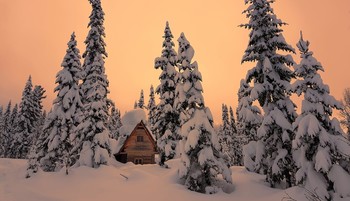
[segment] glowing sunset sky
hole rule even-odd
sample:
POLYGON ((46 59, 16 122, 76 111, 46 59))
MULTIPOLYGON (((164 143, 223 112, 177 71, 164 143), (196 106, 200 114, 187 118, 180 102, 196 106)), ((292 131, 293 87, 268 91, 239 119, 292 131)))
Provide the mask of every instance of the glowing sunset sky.
MULTIPOLYGON (((149 87, 152 83, 156 87, 159 83, 158 77, 161 71, 154 69, 154 59, 161 54, 165 22, 169 21, 177 51, 177 39, 182 31, 195 49, 194 59, 198 62, 203 78, 204 95, 206 104, 211 110, 217 123, 221 122, 221 103, 237 107, 237 92, 240 80, 245 77, 246 73, 254 64, 240 64, 242 56, 247 45, 249 31, 237 26, 242 23, 249 22, 241 12, 247 7, 242 0, 179 0, 175 1, 153 0, 146 1, 138 0, 102 0, 102 5, 105 13, 106 49, 109 55, 105 64, 106 70, 110 84, 110 92, 109 97, 116 102, 117 107, 124 112, 133 108, 134 101, 138 99, 141 88, 145 90, 145 101, 148 102, 149 87)), ((61 69, 60 65, 64 56, 71 33, 75 31, 77 36, 79 48, 82 54, 85 49, 84 41, 88 32, 88 24, 91 7, 87 0, 0 0, 0 104, 5 106, 10 99, 15 103, 19 103, 24 85, 30 73, 34 84, 42 85, 47 91, 47 98, 44 102, 46 111, 51 108, 52 100, 56 96, 53 92, 56 73, 61 69)), ((286 41, 294 47, 299 38, 299 31, 303 29, 304 37, 312 43, 310 47, 315 56, 323 65, 326 72, 322 74, 324 82, 330 86, 331 92, 337 99, 341 99, 343 90, 350 86, 350 72, 349 68, 350 50, 350 0, 325 1, 315 0, 279 0, 272 5, 278 17, 290 25, 283 27, 286 41)), ((299 55, 294 55, 295 61, 299 61, 299 55)))

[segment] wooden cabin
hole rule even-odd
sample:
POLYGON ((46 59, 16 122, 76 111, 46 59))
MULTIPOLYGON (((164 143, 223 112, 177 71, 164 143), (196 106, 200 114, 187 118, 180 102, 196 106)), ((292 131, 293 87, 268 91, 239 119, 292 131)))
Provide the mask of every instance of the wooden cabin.
POLYGON ((129 162, 133 162, 135 164, 155 164, 155 155, 157 152, 156 141, 152 136, 150 132, 142 121, 138 123, 131 133, 132 134, 128 135, 123 144, 119 150, 115 155, 116 160, 123 163, 129 162))

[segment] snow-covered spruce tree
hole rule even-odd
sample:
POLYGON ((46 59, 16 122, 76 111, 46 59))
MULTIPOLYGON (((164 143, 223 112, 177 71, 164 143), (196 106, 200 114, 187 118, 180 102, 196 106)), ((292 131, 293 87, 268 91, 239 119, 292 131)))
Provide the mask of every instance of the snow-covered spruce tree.
POLYGON ((230 116, 229 115, 230 120, 230 124, 229 125, 231 136, 232 142, 230 145, 230 149, 233 156, 234 162, 233 160, 233 165, 240 166, 244 165, 243 164, 243 157, 242 148, 246 141, 245 137, 241 135, 238 135, 237 131, 236 124, 232 107, 230 106, 229 112, 230 116))
MULTIPOLYGON (((82 106, 79 88, 79 81, 81 78, 81 67, 79 51, 77 47, 77 42, 75 38, 75 34, 73 33, 70 38, 66 52, 61 65, 62 69, 56 74, 56 83, 57 85, 54 90, 57 94, 56 98, 53 102, 53 108, 49 114, 44 124, 42 137, 47 135, 47 139, 40 139, 36 145, 38 156, 37 160, 44 171, 57 171, 64 167, 72 165, 65 163, 71 161, 71 157, 69 153, 72 147, 72 143, 70 140, 70 135, 73 135, 78 124, 77 117, 78 112, 82 106)), ((31 166, 31 160, 29 164, 31 166)))
POLYGON ((12 134, 11 113, 11 102, 10 100, 1 118, 0 135, 0 157, 7 158, 8 153, 12 139, 12 134))
POLYGON ((313 56, 313 52, 309 51, 309 42, 303 40, 302 35, 297 45, 301 54, 301 63, 295 66, 296 75, 301 78, 293 84, 293 89, 299 96, 304 93, 304 98, 302 102, 301 113, 293 125, 296 133, 295 140, 293 140, 293 147, 295 150, 294 157, 298 170, 296 173, 296 181, 304 185, 307 190, 314 192, 323 200, 333 200, 337 197, 350 197, 350 190, 349 185, 341 181, 350 181, 350 164, 350 145, 343 136, 343 132, 337 119, 332 117, 332 109, 341 109, 341 104, 334 97, 330 95, 330 90, 328 85, 324 84, 318 71, 324 71, 322 66, 313 56))
POLYGON ((205 107, 204 100, 202 94, 203 90, 201 84, 202 78, 201 74, 198 70, 197 62, 191 62, 194 55, 194 50, 182 32, 180 38, 178 39, 179 45, 178 57, 179 67, 182 71, 181 82, 177 87, 177 91, 184 95, 180 100, 186 100, 186 104, 181 104, 181 109, 180 120, 182 121, 181 134, 182 138, 180 142, 181 152, 181 164, 178 171, 180 179, 184 182, 184 184, 189 190, 204 193, 216 193, 220 187, 217 185, 218 175, 221 174, 224 180, 228 183, 232 183, 231 173, 224 161, 220 156, 218 139, 213 127, 213 119, 209 108, 205 107))
POLYGON ((230 129, 231 129, 233 133, 237 133, 236 122, 234 118, 234 115, 232 107, 230 105, 229 113, 230 117, 229 115, 230 123, 230 129))
POLYGON ((119 136, 119 129, 122 125, 121 121, 120 112, 115 106, 115 104, 112 104, 110 113, 108 127, 110 131, 111 136, 110 137, 117 140, 119 136))
POLYGON ((109 82, 105 73, 104 60, 107 55, 104 39, 105 35, 103 23, 104 21, 104 13, 102 9, 100 0, 90 0, 90 4, 92 5, 92 12, 90 16, 90 21, 88 25, 90 28, 88 35, 85 41, 86 46, 86 50, 83 55, 84 61, 83 67, 84 75, 81 86, 83 109, 84 107, 84 115, 81 123, 77 126, 76 133, 72 137, 75 143, 71 154, 79 156, 76 166, 84 165, 96 168, 103 164, 107 164, 111 155, 110 138, 110 132, 108 128, 108 114, 109 106, 107 97, 109 82))
POLYGON ((257 161, 257 170, 261 169, 266 175, 266 179, 272 188, 284 181, 286 182, 286 187, 294 185, 294 165, 292 157, 292 140, 294 136, 292 129, 292 124, 297 116, 295 110, 295 104, 291 101, 289 92, 290 88, 290 82, 294 75, 289 67, 295 63, 290 55, 282 55, 281 52, 294 53, 294 49, 286 42, 282 34, 281 26, 285 24, 275 15, 271 6, 273 0, 245 0, 249 7, 244 12, 250 20, 249 23, 241 25, 241 26, 251 30, 248 46, 243 57, 242 62, 257 62, 255 67, 248 71, 246 79, 248 83, 253 82, 253 87, 250 95, 253 100, 258 100, 264 112, 264 119, 257 133, 259 139, 258 144, 262 143, 265 148, 263 152, 258 151, 256 157, 262 161, 257 161))
POLYGON ((18 104, 15 104, 15 105, 12 110, 9 122, 10 127, 9 128, 9 137, 7 153, 5 157, 10 159, 11 155, 10 153, 12 144, 13 143, 14 135, 18 125, 18 108, 18 104))
POLYGON ((149 101, 147 106, 148 112, 148 123, 153 134, 157 133, 155 131, 156 129, 154 125, 155 125, 156 121, 156 115, 155 117, 156 108, 155 97, 153 85, 152 84, 150 88, 149 101))
POLYGON ((33 98, 32 87, 33 89, 31 77, 30 75, 23 90, 21 102, 19 108, 20 108, 18 116, 18 124, 14 134, 9 154, 11 158, 21 158, 23 159, 27 157, 30 147, 32 144, 34 125, 33 126, 34 118, 33 98))
POLYGON ((229 118, 228 109, 226 104, 222 104, 222 124, 220 126, 218 133, 218 139, 219 143, 221 146, 221 151, 223 150, 226 145, 224 144, 225 142, 226 132, 227 134, 230 130, 229 129, 230 122, 229 124, 229 118))
POLYGON ((144 101, 144 95, 143 88, 140 92, 140 97, 138 103, 137 102, 137 107, 142 109, 146 106, 143 105, 145 104, 144 101))
POLYGON ((138 104, 136 100, 134 103, 134 109, 137 109, 138 108, 138 104))
POLYGON ((44 118, 42 108, 43 108, 42 104, 42 100, 47 97, 45 95, 44 97, 45 90, 40 85, 36 85, 33 90, 32 92, 33 114, 33 124, 32 122, 33 127, 31 143, 27 158, 28 158, 28 164, 26 178, 28 178, 38 171, 39 164, 37 152, 37 148, 36 144, 39 138, 39 136, 43 134, 43 132, 42 127, 43 129, 45 119, 44 118))
POLYGON ((231 131, 230 127, 231 125, 231 124, 229 116, 228 108, 226 104, 222 104, 222 122, 223 130, 226 130, 231 131))
POLYGON ((34 126, 33 135, 32 144, 36 144, 35 143, 42 131, 42 129, 44 122, 43 111, 43 107, 42 102, 45 97, 46 99, 45 92, 46 92, 42 86, 38 85, 35 85, 33 91, 33 114, 34 120, 33 124, 34 126))
POLYGON ((238 106, 236 110, 237 120, 237 132, 239 136, 245 136, 248 142, 257 140, 257 129, 260 127, 262 119, 261 113, 260 109, 256 106, 253 105, 253 101, 250 95, 252 89, 253 88, 249 86, 243 78, 240 82, 240 87, 238 93, 238 106))
POLYGON ((174 103, 176 86, 176 82, 177 72, 175 68, 176 66, 176 57, 177 55, 174 49, 173 36, 170 29, 168 21, 166 25, 164 32, 164 41, 162 46, 163 48, 161 57, 157 57, 155 60, 155 69, 161 69, 162 71, 159 77, 160 83, 156 89, 156 93, 159 94, 160 100, 156 108, 155 115, 155 121, 154 129, 157 141, 157 143, 160 159, 159 163, 162 167, 165 161, 174 158, 176 154, 176 149, 177 143, 179 139, 179 115, 178 111, 174 107, 174 103))
MULTIPOLYGON (((238 106, 236 110, 237 120, 237 135, 245 139, 247 144, 244 143, 243 150, 242 149, 244 166, 248 169, 246 170, 259 172, 260 170, 256 168, 256 163, 255 165, 256 158, 256 154, 257 150, 264 150, 264 145, 260 142, 257 147, 257 131, 260 126, 262 121, 262 117, 260 109, 257 106, 253 105, 253 101, 250 95, 252 89, 243 78, 240 82, 240 87, 238 91, 238 106)), ((258 157, 258 161, 262 161, 258 157)))
POLYGON ((35 85, 33 89, 33 97, 34 115, 34 120, 36 121, 40 121, 38 120, 42 119, 43 111, 43 107, 42 102, 45 97, 46 99, 46 96, 44 95, 46 91, 45 90, 42 86, 38 85, 35 85))
MULTIPOLYGON (((15 128, 17 124, 16 123, 18 115, 18 104, 15 104, 15 105, 12 110, 10 118, 10 124, 11 124, 13 128, 12 129, 14 129, 15 128)), ((13 130, 12 131, 13 134, 13 130)))
POLYGON ((11 133, 13 134, 18 123, 18 117, 19 111, 18 104, 16 103, 13 108, 11 113, 10 120, 10 124, 12 125, 12 129, 11 133))
POLYGON ((222 104, 222 124, 220 127, 218 134, 218 139, 220 146, 220 150, 223 155, 223 158, 227 166, 230 167, 234 165, 234 153, 232 149, 233 147, 233 142, 232 135, 233 135, 229 118, 228 108, 226 104, 222 104))

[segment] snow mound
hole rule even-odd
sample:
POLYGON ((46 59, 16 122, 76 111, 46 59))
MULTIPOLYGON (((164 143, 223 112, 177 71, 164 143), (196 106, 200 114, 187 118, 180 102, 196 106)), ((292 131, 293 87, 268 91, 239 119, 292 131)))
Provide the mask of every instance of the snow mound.
POLYGON ((142 120, 144 122, 146 122, 146 114, 144 110, 142 109, 135 109, 131 111, 130 111, 125 114, 124 115, 121 120, 123 125, 131 125, 135 126, 142 120))
POLYGON ((256 158, 256 143, 257 145, 256 141, 252 141, 247 144, 248 145, 243 146, 243 155, 245 168, 249 171, 253 172, 255 169, 255 163, 254 159, 256 158))

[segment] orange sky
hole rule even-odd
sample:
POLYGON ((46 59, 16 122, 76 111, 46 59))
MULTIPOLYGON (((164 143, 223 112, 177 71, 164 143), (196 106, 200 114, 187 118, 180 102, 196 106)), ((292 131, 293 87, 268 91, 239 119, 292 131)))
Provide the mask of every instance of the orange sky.
MULTIPOLYGON (((211 109, 217 124, 221 122, 221 103, 237 107, 237 93, 240 79, 245 77, 247 70, 254 64, 246 64, 242 66, 240 62, 248 40, 248 31, 236 25, 249 21, 241 13, 246 7, 243 0, 179 0, 175 1, 153 0, 146 1, 138 0, 121 1, 117 0, 102 0, 102 5, 105 12, 105 20, 107 51, 109 56, 106 60, 105 66, 110 84, 110 92, 109 97, 116 102, 118 108, 124 112, 133 108, 134 101, 138 99, 140 90, 144 89, 147 103, 150 84, 157 86, 160 70, 155 70, 153 66, 155 57, 160 56, 162 48, 163 34, 165 23, 168 19, 177 46, 177 39, 183 31, 196 51, 194 59, 198 62, 203 78, 204 95, 206 103, 211 109)), ((42 85, 47 91, 47 98, 44 102, 45 108, 49 111, 54 97, 53 90, 55 86, 55 76, 59 69, 72 31, 76 32, 79 48, 82 53, 86 49, 83 43, 88 31, 87 26, 91 9, 88 0, 0 0, 0 104, 5 106, 10 99, 17 104, 20 100, 22 91, 29 74, 32 75, 33 83, 42 85)), ((316 57, 323 65, 326 72, 322 74, 324 82, 330 85, 331 92, 337 99, 341 99, 343 90, 350 86, 349 78, 350 34, 350 0, 327 1, 311 0, 278 0, 273 6, 278 17, 290 25, 283 27, 286 40, 294 47, 299 37, 299 31, 303 30, 305 38, 311 42, 311 49, 316 57)), ((299 55, 294 55, 295 60, 299 61, 299 55)))

